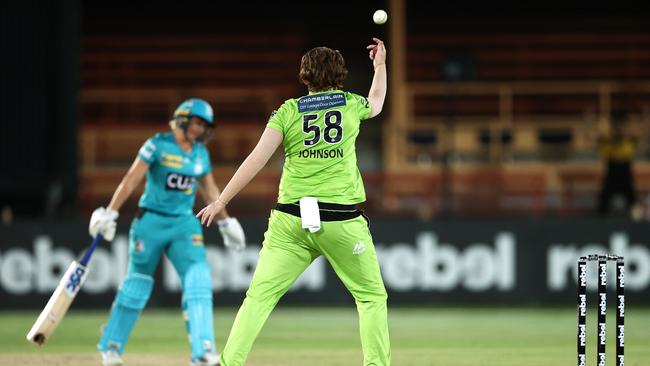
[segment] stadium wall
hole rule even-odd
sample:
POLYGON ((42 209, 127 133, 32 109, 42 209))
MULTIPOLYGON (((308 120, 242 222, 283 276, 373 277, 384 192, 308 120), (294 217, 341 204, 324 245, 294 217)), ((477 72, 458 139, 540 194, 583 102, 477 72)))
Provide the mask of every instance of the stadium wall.
MULTIPOLYGON (((454 219, 426 222, 379 219, 370 222, 391 305, 410 305, 466 304, 471 305, 573 305, 576 300, 576 258, 581 255, 595 253, 611 253, 626 256, 626 289, 629 304, 650 304, 650 238, 647 233, 647 223, 623 220, 573 219, 462 220, 454 219)), ((86 222, 24 221, 0 227, 0 309, 42 308, 69 262, 82 253, 89 241, 86 222)), ((266 225, 266 219, 242 220, 249 242, 248 249, 239 253, 232 253, 224 249, 216 229, 206 230, 208 258, 213 269, 213 284, 216 305, 236 305, 241 302, 253 272, 266 225)), ((118 235, 112 243, 105 243, 95 253, 90 264, 90 275, 74 305, 79 308, 107 308, 126 270, 128 254, 127 222, 120 222, 118 235)), ((322 257, 307 270, 281 302, 285 304, 347 304, 353 301, 322 257)), ((165 260, 157 271, 155 290, 148 306, 156 307, 178 306, 180 300, 179 284, 172 266, 165 260)), ((596 290, 595 265, 589 274, 589 287, 596 290)), ((612 285, 614 272, 613 265, 610 271, 612 285)))

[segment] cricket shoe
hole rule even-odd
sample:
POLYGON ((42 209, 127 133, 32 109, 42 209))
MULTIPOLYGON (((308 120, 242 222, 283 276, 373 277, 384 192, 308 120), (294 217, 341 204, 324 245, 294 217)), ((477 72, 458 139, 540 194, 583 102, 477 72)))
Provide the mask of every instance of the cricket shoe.
POLYGON ((122 366, 123 362, 119 355, 116 351, 112 350, 106 350, 108 351, 99 352, 101 353, 102 361, 102 365, 105 366, 122 366))
POLYGON ((220 358, 219 354, 212 352, 206 352, 203 356, 192 360, 190 364, 190 366, 219 366, 220 364, 220 358))

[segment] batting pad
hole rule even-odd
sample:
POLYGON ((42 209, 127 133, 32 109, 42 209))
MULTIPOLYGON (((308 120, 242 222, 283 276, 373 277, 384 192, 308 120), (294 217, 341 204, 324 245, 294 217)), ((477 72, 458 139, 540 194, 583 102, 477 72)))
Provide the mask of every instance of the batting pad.
POLYGON ((132 330, 148 300, 152 291, 154 281, 151 276, 134 273, 127 276, 120 287, 112 307, 108 322, 104 330, 98 346, 99 351, 104 351, 111 349, 117 351, 120 355, 123 354, 125 345, 132 330))
POLYGON ((187 313, 189 325, 189 333, 193 358, 201 357, 206 352, 214 352, 214 346, 213 312, 212 303, 211 274, 210 268, 207 262, 202 262, 191 265, 185 276, 184 285, 184 296, 187 307, 187 313))

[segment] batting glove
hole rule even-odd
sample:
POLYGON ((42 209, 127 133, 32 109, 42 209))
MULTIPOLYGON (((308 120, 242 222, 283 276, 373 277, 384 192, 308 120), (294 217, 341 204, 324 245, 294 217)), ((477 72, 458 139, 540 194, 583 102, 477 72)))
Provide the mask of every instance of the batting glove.
POLYGON ((89 234, 94 238, 97 234, 101 234, 106 241, 112 241, 115 235, 116 229, 116 220, 119 215, 117 211, 111 209, 107 209, 103 207, 99 207, 93 211, 89 225, 89 234))
POLYGON ((236 251, 240 251, 244 249, 246 245, 245 239, 245 235, 242 227, 237 219, 233 217, 229 217, 221 220, 217 220, 218 227, 224 242, 224 246, 228 248, 236 251))

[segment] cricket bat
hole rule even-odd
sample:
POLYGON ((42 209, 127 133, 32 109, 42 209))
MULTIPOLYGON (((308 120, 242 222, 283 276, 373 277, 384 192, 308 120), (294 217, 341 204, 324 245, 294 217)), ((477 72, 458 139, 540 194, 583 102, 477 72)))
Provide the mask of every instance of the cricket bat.
POLYGON ((87 266, 91 256, 97 246, 103 239, 102 235, 98 234, 94 239, 82 258, 79 262, 73 261, 66 271, 52 295, 29 332, 26 336, 27 340, 39 346, 49 339, 62 320, 86 278, 88 270, 87 266))

